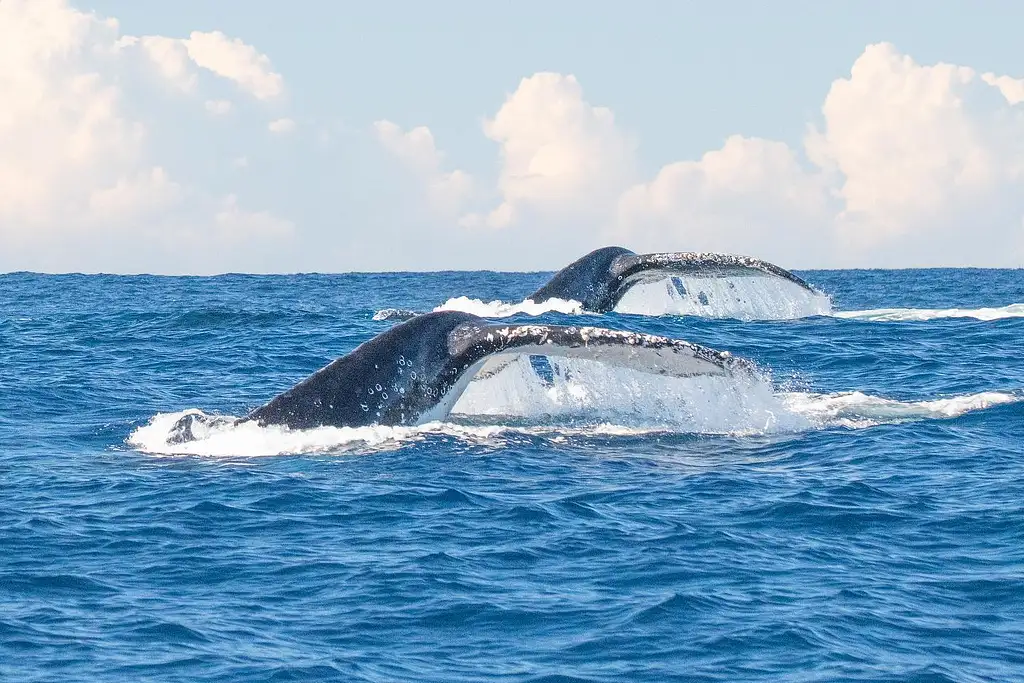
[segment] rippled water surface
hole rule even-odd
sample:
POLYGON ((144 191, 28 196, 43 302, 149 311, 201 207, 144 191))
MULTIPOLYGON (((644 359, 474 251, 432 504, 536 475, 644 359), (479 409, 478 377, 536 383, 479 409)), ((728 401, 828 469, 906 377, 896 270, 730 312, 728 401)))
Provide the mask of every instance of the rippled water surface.
POLYGON ((569 304, 533 308, 515 303, 546 280, 544 274, 465 273, 184 278, 9 274, 0 283, 0 681, 559 681, 776 680, 1008 681, 1024 675, 1024 270, 804 271, 800 275, 832 296, 833 312, 794 320, 761 321, 685 316, 585 315, 569 304), (429 310, 445 303, 515 322, 598 325, 679 337, 749 357, 767 373, 759 386, 686 387, 586 368, 546 377, 523 367, 473 386, 450 423, 399 429, 235 430, 188 451, 160 448, 160 425, 185 409, 239 416, 396 322, 373 319, 381 309, 429 310))

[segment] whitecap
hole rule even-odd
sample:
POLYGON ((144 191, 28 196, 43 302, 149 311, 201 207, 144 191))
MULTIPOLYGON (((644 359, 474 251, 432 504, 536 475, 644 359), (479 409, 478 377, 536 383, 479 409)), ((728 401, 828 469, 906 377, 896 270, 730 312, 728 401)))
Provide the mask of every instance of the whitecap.
POLYGON ((925 321, 937 319, 958 318, 971 318, 983 321, 989 321, 1008 318, 1024 317, 1024 303, 1016 303, 1001 307, 989 307, 970 309, 953 308, 941 309, 889 308, 835 312, 831 315, 839 318, 881 322, 904 321, 925 321))

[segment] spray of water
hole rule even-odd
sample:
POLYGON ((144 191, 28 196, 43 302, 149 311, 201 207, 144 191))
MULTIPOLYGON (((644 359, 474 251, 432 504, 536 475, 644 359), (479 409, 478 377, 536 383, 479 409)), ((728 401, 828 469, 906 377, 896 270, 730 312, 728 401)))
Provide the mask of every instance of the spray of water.
POLYGON ((1001 307, 966 309, 955 308, 945 309, 923 309, 901 308, 875 309, 855 311, 846 311, 834 312, 834 316, 839 318, 881 322, 925 321, 937 319, 958 318, 971 318, 983 321, 989 321, 1008 318, 1024 317, 1024 303, 1015 303, 1001 307))
POLYGON ((803 430, 810 425, 797 415, 787 412, 775 397, 770 384, 762 378, 750 375, 724 376, 668 377, 610 365, 587 359, 558 359, 541 356, 518 356, 499 372, 471 383, 452 410, 455 415, 492 416, 498 419, 532 420, 551 423, 586 424, 612 423, 632 428, 689 433, 718 434, 737 434, 803 430))
POLYGON ((792 433, 831 428, 861 429, 880 424, 956 417, 971 411, 1024 400, 1024 395, 1005 392, 988 392, 918 401, 902 401, 855 392, 827 394, 777 391, 768 378, 755 376, 673 378, 582 359, 557 359, 540 356, 520 356, 504 366, 473 381, 455 405, 450 420, 409 427, 371 426, 352 428, 326 427, 298 430, 222 420, 205 429, 195 441, 178 444, 168 442, 173 424, 188 411, 159 414, 133 431, 126 441, 134 449, 153 454, 239 457, 307 453, 365 453, 398 448, 438 434, 499 448, 504 439, 516 434, 538 435, 559 440, 581 436, 607 436, 661 433, 749 436, 792 433))
POLYGON ((747 320, 777 320, 829 314, 832 310, 831 300, 825 294, 810 291, 790 281, 767 276, 710 278, 694 276, 681 276, 639 284, 629 289, 616 306, 617 312, 647 315, 688 315, 715 318, 735 318, 747 320))

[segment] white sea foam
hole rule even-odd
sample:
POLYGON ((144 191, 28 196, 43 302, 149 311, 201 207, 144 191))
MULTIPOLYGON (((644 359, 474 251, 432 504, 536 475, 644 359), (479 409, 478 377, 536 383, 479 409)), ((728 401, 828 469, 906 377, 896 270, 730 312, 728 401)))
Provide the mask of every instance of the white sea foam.
POLYGON ((442 433, 472 441, 485 442, 504 431, 504 427, 499 425, 471 426, 437 422, 411 427, 374 425, 361 427, 323 427, 301 430, 293 430, 277 426, 260 426, 253 422, 235 425, 230 421, 204 429, 198 422, 193 430, 198 439, 183 443, 168 443, 172 427, 184 414, 202 412, 192 409, 171 413, 158 413, 146 424, 135 429, 127 439, 127 444, 143 452, 164 455, 190 455, 224 457, 252 457, 277 455, 358 452, 389 450, 422 439, 431 433, 442 433))
POLYGON ((832 314, 839 318, 886 322, 893 321, 926 321, 935 319, 954 318, 971 318, 983 321, 989 321, 1007 318, 1024 317, 1024 303, 1016 303, 1001 307, 962 309, 958 308, 940 309, 888 308, 853 311, 837 311, 832 314))
POLYGON ((816 429, 839 428, 858 429, 889 423, 951 418, 997 405, 1024 401, 1024 393, 987 392, 916 401, 903 401, 856 392, 822 393, 777 391, 767 379, 756 377, 715 377, 669 378, 580 359, 549 359, 539 367, 523 356, 486 378, 474 380, 454 407, 450 421, 406 427, 376 426, 300 430, 223 422, 219 425, 195 428, 197 440, 180 444, 167 443, 173 424, 188 411, 158 414, 127 437, 128 446, 152 454, 243 457, 306 453, 356 454, 395 449, 430 437, 448 436, 468 443, 499 447, 518 435, 530 435, 559 440, 598 436, 610 437, 662 433, 750 436, 798 433, 816 429))
POLYGON ((503 318, 518 314, 523 314, 535 316, 550 312, 556 312, 566 314, 579 314, 583 312, 581 303, 576 301, 553 298, 543 302, 537 303, 529 299, 516 303, 510 303, 497 300, 488 302, 463 296, 450 299, 433 310, 438 311, 461 311, 488 318, 503 318))
POLYGON ((859 392, 845 392, 830 394, 791 392, 777 395, 788 411, 803 416, 818 428, 837 427, 860 428, 874 426, 880 424, 919 420, 953 418, 964 414, 998 405, 1024 401, 1024 395, 1010 392, 986 392, 920 401, 902 401, 869 395, 859 392))

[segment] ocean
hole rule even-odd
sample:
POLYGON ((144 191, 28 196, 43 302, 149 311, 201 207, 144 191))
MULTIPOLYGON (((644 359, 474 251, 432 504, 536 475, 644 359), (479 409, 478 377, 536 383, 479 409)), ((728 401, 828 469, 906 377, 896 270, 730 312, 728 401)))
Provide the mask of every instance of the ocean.
MULTIPOLYGON (((747 308, 702 315, 583 314, 569 303, 518 306, 549 274, 475 272, 191 277, 5 274, 0 284, 0 681, 1024 681, 1024 303, 1024 270, 931 269, 886 271, 799 271, 799 275, 831 296, 831 304, 798 300, 762 281, 739 282, 747 308), (303 431, 239 426, 190 444, 167 444, 167 426, 186 410, 240 416, 395 323, 387 309, 427 311, 442 304, 514 322, 595 325, 682 338, 751 359, 760 368, 758 382, 703 384, 602 367, 538 370, 529 364, 472 385, 449 422, 413 427, 323 428, 303 431)), ((631 305, 642 313, 701 312, 679 297, 696 286, 689 281, 675 292, 637 292, 631 305)))

